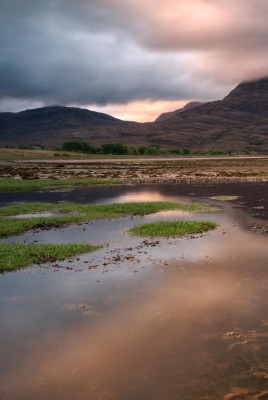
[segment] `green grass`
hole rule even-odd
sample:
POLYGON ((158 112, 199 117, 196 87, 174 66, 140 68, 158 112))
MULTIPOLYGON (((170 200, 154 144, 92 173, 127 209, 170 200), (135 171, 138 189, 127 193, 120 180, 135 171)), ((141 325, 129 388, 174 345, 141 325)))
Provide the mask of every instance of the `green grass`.
POLYGON ((238 196, 233 196, 224 195, 220 196, 213 196, 209 198, 213 200, 226 201, 231 201, 236 200, 240 197, 238 196))
POLYGON ((41 180, 37 179, 23 180, 18 180, 10 178, 0 178, 0 192, 12 192, 35 191, 40 190, 57 188, 64 187, 82 186, 93 185, 100 185, 119 184, 123 182, 115 179, 105 179, 83 178, 78 178, 58 180, 41 180))
POLYGON ((112 218, 116 218, 129 215, 143 215, 168 210, 180 210, 194 212, 205 212, 214 211, 218 209, 203 204, 195 203, 152 202, 138 202, 126 203, 104 204, 88 204, 66 203, 55 204, 51 203, 43 203, 37 202, 35 203, 20 203, 0 208, 0 237, 6 237, 19 234, 33 228, 41 228, 58 227, 79 222, 85 222, 93 220, 112 218), (43 217, 38 216, 38 213, 47 211, 54 212, 62 212, 66 214, 57 216, 43 217), (14 216, 21 214, 31 214, 37 212, 37 217, 27 218, 15 218, 14 216))
POLYGON ((184 236, 184 235, 200 233, 208 231, 216 228, 218 224, 213 221, 160 221, 157 222, 139 225, 130 228, 127 232, 134 236, 161 237, 184 236))
POLYGON ((0 216, 13 216, 21 214, 37 213, 49 211, 50 212, 76 213, 87 214, 90 218, 95 219, 127 215, 131 214, 133 215, 153 213, 168 210, 179 210, 191 212, 205 212, 216 211, 219 209, 206 204, 196 203, 188 203, 166 202, 157 201, 155 202, 135 202, 123 203, 101 204, 84 204, 68 202, 60 203, 51 203, 39 202, 19 203, 3 207, 0 208, 0 216))
POLYGON ((2 272, 15 270, 16 269, 34 264, 52 261, 61 260, 75 255, 94 251, 102 247, 97 245, 82 243, 60 244, 36 244, 0 243, 0 271, 2 272))
POLYGON ((65 216, 67 217, 49 217, 27 218, 10 218, 0 217, 0 237, 4 238, 5 237, 17 235, 30 229, 39 227, 48 229, 49 228, 58 227, 66 225, 85 220, 81 215, 81 217, 77 216, 69 216, 71 217, 65 216))

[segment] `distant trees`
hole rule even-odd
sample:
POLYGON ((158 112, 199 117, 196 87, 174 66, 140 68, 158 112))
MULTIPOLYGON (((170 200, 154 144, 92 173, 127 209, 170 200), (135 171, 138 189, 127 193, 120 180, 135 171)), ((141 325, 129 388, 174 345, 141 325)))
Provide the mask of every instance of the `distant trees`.
POLYGON ((82 141, 68 141, 63 144, 63 148, 61 148, 65 151, 76 152, 92 154, 96 154, 97 150, 95 146, 82 141))
POLYGON ((102 144, 99 152, 102 154, 120 155, 124 155, 131 154, 131 152, 130 147, 124 144, 118 143, 104 143, 106 144, 102 144))
MULTIPOLYGON (((155 143, 147 146, 143 145, 134 146, 121 143, 104 143, 98 147, 94 145, 81 140, 70 140, 65 142, 61 148, 55 148, 52 150, 70 152, 75 152, 87 154, 114 155, 162 156, 212 156, 247 154, 255 154, 255 151, 250 148, 249 146, 239 151, 231 149, 209 149, 205 150, 181 147, 182 148, 172 148, 164 149, 155 143)), ((5 144, 0 147, 11 148, 25 150, 45 150, 44 146, 40 144, 21 144, 17 146, 5 144)), ((259 145, 260 141, 251 142, 256 146, 259 145)), ((55 153, 59 157, 63 155, 60 153, 55 153)), ((65 153, 66 158, 71 155, 65 153)))
POLYGON ((160 147, 157 145, 150 145, 147 149, 147 150, 145 154, 152 155, 160 155, 160 147))
POLYGON ((182 150, 182 154, 185 155, 190 155, 191 154, 191 150, 188 148, 183 148, 182 150))
POLYGON ((165 154, 165 151, 161 151, 158 145, 142 146, 137 147, 124 144, 120 143, 103 143, 98 149, 96 146, 83 141, 73 140, 71 141, 66 141, 63 145, 62 150, 66 151, 75 152, 85 153, 89 154, 122 155, 158 155, 162 153, 165 154))
POLYGON ((148 155, 152 156, 163 155, 199 156, 206 155, 210 155, 214 156, 221 155, 229 155, 238 153, 231 150, 221 150, 217 149, 205 150, 198 150, 186 148, 161 149, 158 145, 154 144, 147 146, 142 145, 138 147, 120 143, 105 143, 97 147, 94 145, 83 141, 77 140, 72 140, 70 141, 66 141, 63 145, 62 150, 72 152, 78 152, 88 154, 118 155, 148 155))

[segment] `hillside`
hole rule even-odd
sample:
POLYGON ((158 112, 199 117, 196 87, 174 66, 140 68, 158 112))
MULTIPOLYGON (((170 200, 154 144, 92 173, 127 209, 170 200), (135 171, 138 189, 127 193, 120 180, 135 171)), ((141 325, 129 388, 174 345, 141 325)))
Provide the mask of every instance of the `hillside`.
MULTIPOLYGON (((177 145, 185 147, 196 148, 220 148, 243 149, 248 148, 256 150, 260 149, 268 151, 268 77, 260 80, 241 83, 227 96, 223 100, 206 103, 177 114, 166 120, 157 123, 159 129, 165 132, 165 139, 167 144, 177 145)), ((158 138, 163 144, 163 136, 158 138)))
POLYGON ((205 103, 192 101, 188 103, 182 108, 174 111, 162 113, 159 117, 158 116, 154 122, 158 122, 166 120, 177 115, 178 114, 190 109, 201 105, 205 103))
POLYGON ((15 113, 0 113, 0 145, 38 144, 53 147, 60 146, 64 141, 77 139, 99 144, 106 142, 118 142, 132 144, 157 144, 164 147, 203 149, 219 149, 268 151, 268 77, 259 80, 241 83, 222 100, 205 103, 192 103, 181 110, 164 114, 152 123, 139 123, 119 120, 108 115, 78 108, 55 106, 47 107, 15 113))
POLYGON ((117 119, 109 115, 83 109, 71 107, 55 106, 38 108, 15 113, 0 113, 0 142, 6 144, 39 144, 47 146, 55 146, 60 145, 67 140, 87 140, 95 142, 100 142, 110 140, 110 135, 108 132, 114 128, 119 129, 129 124, 129 122, 117 119))

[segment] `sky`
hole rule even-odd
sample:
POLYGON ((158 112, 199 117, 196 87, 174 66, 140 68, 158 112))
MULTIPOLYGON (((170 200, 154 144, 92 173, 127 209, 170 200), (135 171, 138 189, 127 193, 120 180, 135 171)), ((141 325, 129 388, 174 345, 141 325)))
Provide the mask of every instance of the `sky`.
POLYGON ((161 113, 178 109, 191 100, 208 101, 224 98, 240 81, 260 78, 268 75, 268 0, 35 0, 0 0, 0 111, 16 111, 50 105, 76 106, 106 113, 125 120, 152 121, 161 113))

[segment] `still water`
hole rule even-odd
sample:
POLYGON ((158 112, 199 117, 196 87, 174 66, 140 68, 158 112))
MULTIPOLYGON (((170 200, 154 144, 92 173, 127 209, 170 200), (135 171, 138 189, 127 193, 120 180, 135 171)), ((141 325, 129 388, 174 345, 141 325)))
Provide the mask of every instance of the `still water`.
POLYGON ((44 243, 82 241, 108 243, 102 250, 60 262, 27 268, 0 276, 0 322, 0 400, 32 399, 71 400, 101 399, 122 400, 163 400, 266 399, 268 395, 268 265, 267 236, 250 232, 248 228, 254 223, 267 224, 267 189, 264 184, 214 185, 214 186, 173 185, 77 189, 69 191, 1 195, 0 204, 21 201, 53 201, 114 202, 160 200, 183 201, 199 201, 223 206, 222 210, 214 214, 161 213, 150 216, 101 221, 55 230, 29 233, 8 240, 44 243), (128 227, 137 223, 161 219, 183 219, 215 219, 221 224, 215 231, 190 238, 152 239, 131 238, 124 232, 128 227), (218 194, 239 195, 235 202, 212 201, 207 197, 218 194))

